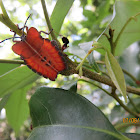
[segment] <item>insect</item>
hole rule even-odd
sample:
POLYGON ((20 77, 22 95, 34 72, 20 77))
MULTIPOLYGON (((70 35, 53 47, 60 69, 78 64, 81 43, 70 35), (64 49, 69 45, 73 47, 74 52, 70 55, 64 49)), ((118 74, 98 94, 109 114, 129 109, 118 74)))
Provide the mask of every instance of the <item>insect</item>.
MULTIPOLYGON (((46 33, 42 31, 39 32, 36 28, 32 27, 28 29, 28 28, 29 27, 25 26, 27 21, 29 17, 28 17, 25 23, 23 28, 20 29, 23 29, 23 33, 21 37, 21 41, 15 41, 14 39, 19 37, 15 37, 15 33, 13 38, 13 42, 16 42, 12 47, 13 52, 21 56, 27 66, 35 72, 39 74, 46 78, 48 78, 53 81, 57 78, 58 73, 66 69, 66 63, 63 56, 62 52, 55 41, 51 41, 48 39, 43 38, 40 34, 42 33, 40 32, 46 33), (27 35, 24 34, 24 29, 25 27, 27 31, 27 35)), ((65 44, 62 46, 66 45, 67 44, 65 41, 65 44)), ((7 38, 10 39, 12 38, 7 38)), ((48 32, 47 34, 49 34, 48 32)))

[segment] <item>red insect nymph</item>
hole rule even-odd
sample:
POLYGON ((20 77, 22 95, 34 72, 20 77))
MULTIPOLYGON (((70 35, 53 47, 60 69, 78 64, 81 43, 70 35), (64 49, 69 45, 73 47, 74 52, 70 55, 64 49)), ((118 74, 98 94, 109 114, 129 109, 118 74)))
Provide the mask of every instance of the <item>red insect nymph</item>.
POLYGON ((45 39, 41 37, 40 32, 38 32, 36 28, 32 27, 28 30, 27 28, 27 35, 20 41, 16 41, 16 45, 15 43, 12 47, 12 49, 16 54, 20 55, 25 62, 27 66, 35 72, 36 72, 46 78, 48 78, 51 80, 55 80, 59 72, 64 70, 66 67, 66 65, 62 54, 58 47, 54 41, 50 41, 49 39, 45 39))

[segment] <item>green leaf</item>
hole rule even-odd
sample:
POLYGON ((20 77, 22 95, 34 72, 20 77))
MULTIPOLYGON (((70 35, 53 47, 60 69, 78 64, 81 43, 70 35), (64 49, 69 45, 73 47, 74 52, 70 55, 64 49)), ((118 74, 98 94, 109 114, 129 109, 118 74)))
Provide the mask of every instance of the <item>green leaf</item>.
POLYGON ((113 55, 108 51, 107 51, 105 55, 105 61, 106 65, 109 75, 113 82, 116 87, 123 96, 125 100, 125 102, 127 102, 126 91, 126 86, 124 76, 121 68, 119 64, 113 55))
POLYGON ((27 87, 18 90, 13 93, 10 97, 5 107, 6 111, 6 116, 8 120, 8 122, 15 131, 17 135, 19 131, 21 126, 22 126, 24 122, 27 118, 29 115, 28 100, 27 102, 26 96, 26 92, 31 88, 31 84, 30 86, 25 86, 27 87))
POLYGON ((28 66, 21 66, 23 67, 18 67, 10 71, 4 75, 3 74, 0 78, 0 97, 1 97, 9 93, 13 93, 14 91, 27 85, 35 81, 39 76, 33 72, 28 68, 26 67, 28 66))
POLYGON ((99 23, 101 23, 104 18, 108 15, 110 7, 110 0, 105 0, 107 1, 102 1, 100 5, 99 4, 99 8, 97 5, 97 11, 96 11, 99 15, 96 22, 99 23))
POLYGON ((55 6, 51 16, 50 19, 52 27, 56 33, 59 33, 65 17, 70 9, 74 1, 75 0, 67 0, 69 1, 63 0, 58 0, 55 6))
POLYGON ((27 140, 130 140, 130 139, 122 135, 118 134, 108 131, 102 130, 104 129, 99 129, 92 127, 73 126, 63 125, 51 125, 53 126, 48 126, 38 127, 33 130, 31 134, 27 140))
MULTIPOLYGON (((29 102, 30 114, 32 119, 33 127, 33 128, 38 126, 45 125, 66 125, 70 127, 71 126, 81 126, 81 128, 86 127, 90 127, 99 129, 103 129, 117 134, 118 136, 119 134, 116 130, 101 111, 95 106, 85 98, 80 95, 73 92, 61 89, 57 89, 45 87, 40 87, 31 98, 29 102)), ((103 133, 102 137, 103 139, 105 135, 103 133)))
POLYGON ((80 95, 70 91, 61 89, 44 87, 40 87, 32 96, 29 102, 30 113, 32 118, 33 126, 34 127, 47 124, 47 125, 56 124, 64 124, 79 125, 103 128, 103 129, 107 129, 107 128, 111 131, 116 131, 113 126, 112 126, 108 120, 100 110, 85 98, 80 95), (101 123, 104 122, 104 124, 101 123))
MULTIPOLYGON (((140 1, 132 1, 120 0, 122 1, 117 1, 115 2, 114 13, 115 17, 110 24, 111 28, 115 30, 114 33, 114 41, 115 41, 118 35, 126 22, 130 17, 134 16, 138 13, 140 12, 140 1)), ((122 34, 119 40, 115 50, 115 55, 121 55, 123 51, 133 43, 140 40, 140 27, 139 29, 140 21, 140 15, 138 16, 136 21, 134 20, 130 21, 126 28, 122 34)), ((109 49, 110 47, 108 46, 110 46, 109 42, 105 36, 106 35, 102 35, 99 39, 98 42, 103 43, 105 47, 109 49)), ((109 35, 109 28, 108 26, 105 32, 105 33, 109 35)))
POLYGON ((21 65, 19 64, 12 64, 0 63, 0 75, 4 74, 9 71, 21 65))
POLYGON ((31 98, 29 103, 31 118, 32 116, 32 121, 34 129, 28 140, 37 139, 45 140, 46 138, 49 140, 54 139, 52 140, 57 140, 59 139, 64 140, 77 139, 75 140, 96 139, 103 139, 108 140, 108 139, 112 140, 121 139, 123 140, 128 139, 116 131, 109 121, 108 120, 100 110, 86 99, 80 95, 77 94, 73 92, 61 89, 57 89, 45 87, 40 87, 31 98), (43 125, 48 125, 47 126, 40 127, 36 127, 43 125))

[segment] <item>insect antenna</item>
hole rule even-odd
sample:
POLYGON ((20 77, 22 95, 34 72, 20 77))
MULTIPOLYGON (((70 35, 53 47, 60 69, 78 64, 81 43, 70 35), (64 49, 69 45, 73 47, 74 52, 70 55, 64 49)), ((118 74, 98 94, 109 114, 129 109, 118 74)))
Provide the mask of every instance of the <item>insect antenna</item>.
POLYGON ((26 20, 24 24, 23 28, 21 28, 23 31, 22 36, 20 37, 15 37, 16 33, 17 32, 12 31, 14 32, 14 36, 3 40, 1 41, 0 42, 1 43, 7 40, 13 39, 12 40, 13 42, 17 42, 13 40, 16 38, 22 38, 20 39, 24 38, 24 28, 26 27, 26 24, 31 15, 30 13, 26 20))
POLYGON ((24 29, 26 26, 26 24, 31 15, 30 13, 26 20, 24 24, 23 28, 20 28, 23 30, 22 35, 23 37, 24 35, 24 29))
POLYGON ((15 38, 20 38, 22 37, 17 37, 13 36, 15 37, 8 38, 1 41, 0 42, 1 43, 2 43, 7 40, 13 39, 13 43, 14 41, 15 38))

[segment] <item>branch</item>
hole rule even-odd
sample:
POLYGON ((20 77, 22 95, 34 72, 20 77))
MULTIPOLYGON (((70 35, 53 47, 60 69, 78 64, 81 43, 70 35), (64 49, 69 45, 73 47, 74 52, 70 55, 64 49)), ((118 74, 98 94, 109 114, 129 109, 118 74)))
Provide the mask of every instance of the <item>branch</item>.
POLYGON ((122 28, 116 39, 114 43, 114 47, 116 47, 119 39, 120 39, 121 36, 127 26, 132 19, 136 21, 136 17, 140 15, 140 12, 138 13, 134 16, 130 17, 126 22, 122 28))
MULTIPOLYGON (((98 74, 88 70, 89 69, 83 68, 83 76, 84 76, 88 78, 99 82, 110 86, 113 87, 115 87, 114 83, 108 78, 104 76, 102 76, 98 74)), ((126 90, 127 92, 135 94, 140 95, 140 89, 135 88, 128 86, 127 86, 126 90)))
POLYGON ((114 35, 114 31, 109 24, 109 33, 110 37, 105 33, 102 34, 105 35, 109 42, 111 47, 111 51, 114 56, 115 54, 115 50, 119 40, 124 31, 131 20, 133 20, 137 21, 137 18, 136 17, 140 15, 140 12, 138 13, 134 16, 131 16, 126 22, 119 33, 115 41, 113 41, 114 35))
POLYGON ((129 96, 128 94, 127 96, 130 102, 133 107, 133 110, 134 108, 136 112, 139 113, 139 111, 137 107, 133 101, 129 96))
POLYGON ((115 100, 116 99, 117 102, 128 112, 137 118, 139 118, 139 115, 135 112, 134 112, 125 105, 123 103, 119 98, 117 95, 118 94, 112 94, 112 96, 115 100))
POLYGON ((136 88, 129 86, 127 86, 127 92, 136 94, 140 96, 140 88, 136 88))
POLYGON ((12 60, 4 59, 0 59, 0 63, 4 63, 15 64, 25 64, 23 60, 12 60))
POLYGON ((140 122, 136 123, 129 122, 127 123, 123 123, 114 125, 116 126, 114 127, 118 130, 124 129, 125 127, 134 126, 140 126, 140 122))
POLYGON ((49 16, 47 10, 46 3, 45 5, 45 0, 41 0, 41 2, 44 14, 48 28, 49 28, 49 31, 52 31, 50 33, 53 40, 56 40, 58 45, 59 45, 59 49, 61 47, 60 43, 57 39, 55 35, 52 27, 50 21, 49 16))
MULTIPOLYGON (((108 78, 105 76, 100 75, 85 68, 82 68, 83 72, 83 76, 88 78, 99 82, 110 86, 113 87, 115 87, 114 83, 108 78)), ((76 64, 73 62, 65 55, 65 59, 67 63, 68 67, 67 70, 66 70, 60 73, 66 76, 73 74, 78 74, 79 72, 80 71, 76 70, 77 64, 76 64)), ((138 89, 133 87, 127 86, 126 91, 127 89, 127 92, 139 95, 140 97, 140 89, 138 89)))
MULTIPOLYGON (((96 81, 110 86, 113 87, 115 87, 114 83, 108 78, 105 76, 100 75, 85 68, 82 68, 83 72, 83 76, 96 81)), ((74 74, 78 74, 79 72, 80 71, 76 71, 77 64, 76 64, 67 57, 66 54, 63 53, 63 54, 65 58, 65 60, 67 64, 67 69, 61 72, 61 74, 66 75, 64 76, 68 76, 74 74)), ((10 60, 0 59, 0 63, 4 63, 19 64, 23 64, 25 63, 21 60, 10 60)), ((140 97, 140 89, 135 88, 133 87, 127 86, 127 92, 139 95, 140 97)))
POLYGON ((124 73, 130 77, 135 83, 137 80, 133 75, 124 69, 122 69, 124 73))
POLYGON ((107 90, 104 89, 100 86, 94 83, 93 81, 84 79, 79 79, 79 81, 83 81, 91 84, 99 88, 109 95, 110 96, 114 98, 124 109, 132 115, 136 117, 140 117, 139 116, 136 112, 134 112, 130 109, 124 104, 123 103, 116 94, 115 92, 116 88, 112 88, 113 90, 111 91, 113 91, 111 95, 107 90))
POLYGON ((97 87, 103 91, 107 94, 112 97, 112 96, 108 91, 104 89, 99 85, 90 80, 83 79, 79 79, 78 81, 82 81, 93 85, 97 87))

